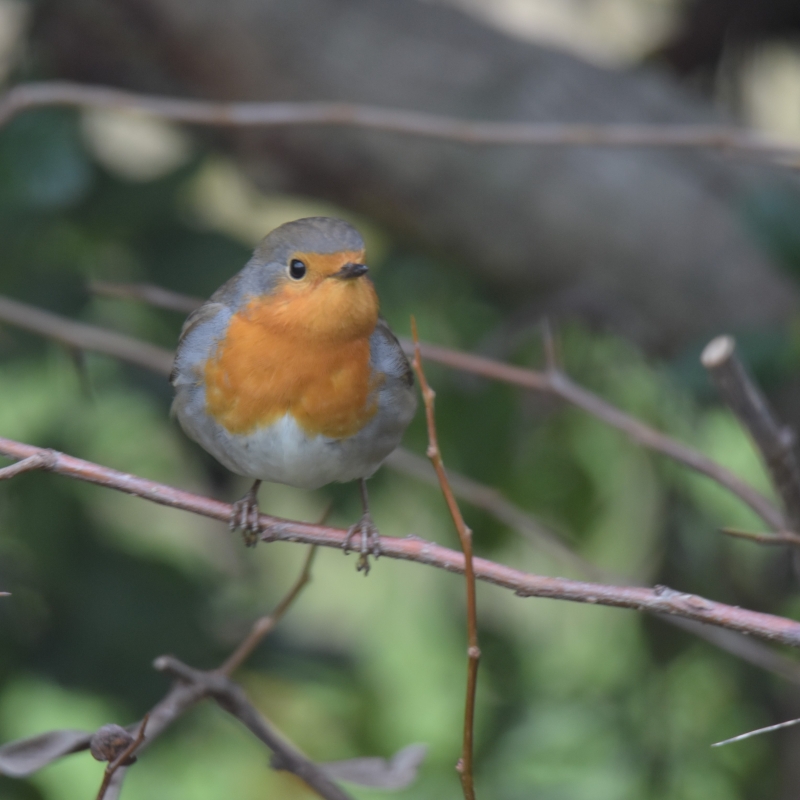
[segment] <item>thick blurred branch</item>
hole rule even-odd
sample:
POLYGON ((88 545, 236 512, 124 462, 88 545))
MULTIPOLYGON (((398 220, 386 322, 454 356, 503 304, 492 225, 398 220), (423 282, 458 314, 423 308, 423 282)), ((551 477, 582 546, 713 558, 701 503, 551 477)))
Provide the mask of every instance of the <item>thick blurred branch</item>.
POLYGON ((170 351, 113 331, 74 321, 5 297, 0 297, 0 321, 47 337, 74 348, 107 354, 156 372, 168 375, 172 367, 173 355, 170 351))
POLYGON ((539 146, 707 148, 742 154, 776 157, 798 167, 800 148, 761 134, 724 125, 541 123, 474 121, 400 109, 332 102, 215 102, 141 94, 105 86, 87 85, 63 81, 18 84, 0 97, 0 127, 28 108, 63 106, 138 111, 177 122, 224 127, 271 127, 293 125, 349 126, 386 132, 432 138, 474 145, 512 145, 539 146))
MULTIPOLYGON (((521 597, 539 597, 610 606, 674 615, 758 636, 765 639, 800 648, 800 623, 772 615, 741 609, 663 587, 652 589, 588 583, 527 573, 485 559, 474 558, 475 578, 512 590, 521 597)), ((188 511, 227 523, 232 512, 232 505, 59 453, 0 437, 0 453, 10 458, 23 459, 40 452, 50 452, 55 460, 48 470, 59 474, 125 492, 163 505, 188 511)), ((416 562, 459 574, 464 572, 464 555, 416 537, 401 538, 381 537, 382 556, 416 562)), ((260 514, 261 541, 289 541, 343 549, 347 531, 340 529, 289 520, 260 514)))

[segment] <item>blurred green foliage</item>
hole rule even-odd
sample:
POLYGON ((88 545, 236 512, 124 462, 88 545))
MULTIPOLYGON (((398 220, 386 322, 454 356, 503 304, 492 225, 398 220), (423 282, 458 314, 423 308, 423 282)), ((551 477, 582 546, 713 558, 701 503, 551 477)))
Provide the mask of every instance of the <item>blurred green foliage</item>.
MULTIPOLYGON (((0 484, 0 586, 13 594, 0 602, 0 740, 5 741, 59 727, 92 729, 111 721, 128 725, 169 688, 150 662, 169 652, 198 667, 213 667, 287 588, 304 555, 299 545, 275 544, 248 550, 220 524, 47 473, 30 473, 0 484)), ((645 800, 726 800, 775 797, 780 764, 774 737, 712 751, 709 743, 788 715, 787 684, 663 623, 625 611, 517 597, 494 586, 479 587, 482 648, 477 738, 479 796, 488 800, 645 800)), ((710 482, 649 454, 586 415, 543 398, 429 365, 428 378, 436 389, 440 440, 448 466, 493 486, 557 530, 586 558, 637 583, 656 583, 779 614, 798 611, 786 555, 720 537, 719 525, 760 528, 750 511, 710 482)), ((277 632, 258 650, 241 677, 252 698, 286 735, 317 760, 390 753, 413 741, 428 742, 430 754, 417 783, 397 796, 409 800, 460 796, 454 765, 460 747, 465 659, 463 580, 425 567, 382 559, 365 581, 349 559, 331 551, 320 553, 311 583, 277 632)), ((123 181, 98 165, 82 142, 77 114, 56 110, 24 114, 0 133, 0 293, 172 348, 182 321, 178 314, 89 294, 88 280, 146 281, 204 297, 242 266, 250 253, 246 244, 202 225, 187 209, 185 190, 204 163, 203 151, 168 176, 142 183, 123 181)), ((89 353, 80 359, 55 344, 0 326, 0 435, 58 449, 126 471, 230 500, 245 487, 187 439, 168 417, 170 390, 164 378, 89 353)), ((569 373, 613 403, 702 449, 769 493, 766 477, 746 437, 683 365, 652 365, 631 344, 574 326, 563 329, 560 344, 569 373)), ((263 747, 214 707, 194 710, 130 770, 124 798, 298 798, 310 796, 294 779, 271 771, 263 747)), ((385 315, 398 333, 408 334, 410 313, 416 315, 422 338, 471 350, 496 345, 507 308, 463 272, 388 241, 374 272, 385 315)), ((372 482, 373 512, 384 535, 419 535, 458 547, 440 493, 385 468, 372 482)), ((70 756, 23 782, 0 778, 0 796, 13 800, 83 800, 97 792, 102 767, 86 753, 70 756)), ((480 553, 524 569, 550 574, 573 574, 483 512, 464 505, 480 553)), ((313 493, 265 485, 261 506, 280 515, 314 520, 331 498, 338 526, 356 519, 358 502, 355 486, 335 486, 313 493)), ((535 319, 527 331, 502 347, 521 364, 542 363, 535 319)), ((797 362, 789 333, 765 331, 786 344, 772 383, 787 383, 797 362)), ((800 225, 778 214, 782 247, 799 251, 800 225)), ((406 446, 422 454, 426 440, 421 414, 407 434, 406 446)), ((352 789, 359 799, 380 793, 352 789)))

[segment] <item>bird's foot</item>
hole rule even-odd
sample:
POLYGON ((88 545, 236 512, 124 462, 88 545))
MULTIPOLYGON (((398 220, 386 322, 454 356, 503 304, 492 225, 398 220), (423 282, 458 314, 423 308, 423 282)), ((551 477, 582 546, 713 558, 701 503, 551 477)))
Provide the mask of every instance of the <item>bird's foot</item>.
POLYGON ((369 513, 365 513, 357 523, 350 527, 343 544, 344 554, 350 553, 351 541, 355 536, 360 538, 359 558, 356 567, 357 571, 363 571, 366 577, 370 569, 369 556, 373 555, 377 561, 381 554, 380 537, 379 532, 369 513))
POLYGON ((244 542, 247 547, 253 547, 257 544, 261 530, 260 521, 260 513, 257 496, 256 488, 250 490, 239 500, 234 503, 229 523, 231 531, 241 530, 244 542))

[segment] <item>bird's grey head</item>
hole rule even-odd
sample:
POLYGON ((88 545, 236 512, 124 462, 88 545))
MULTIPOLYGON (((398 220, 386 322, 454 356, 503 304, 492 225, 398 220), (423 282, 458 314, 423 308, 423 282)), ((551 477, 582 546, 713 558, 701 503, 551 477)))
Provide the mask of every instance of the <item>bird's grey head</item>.
POLYGON ((318 277, 321 273, 331 276, 338 271, 343 277, 358 277, 366 272, 366 266, 342 272, 341 267, 348 263, 363 262, 365 244, 359 232, 351 225, 343 220, 327 217, 310 217, 288 222, 274 229, 257 246, 252 257, 238 277, 221 289, 216 298, 235 306, 248 297, 269 293, 284 280, 304 279, 298 271, 313 273, 318 277))
POLYGON ((310 217, 300 219, 283 224, 268 234, 256 248, 253 258, 265 264, 274 263, 285 266, 295 253, 318 254, 331 254, 341 252, 359 252, 364 250, 364 242, 359 232, 351 225, 343 220, 327 217, 310 217))

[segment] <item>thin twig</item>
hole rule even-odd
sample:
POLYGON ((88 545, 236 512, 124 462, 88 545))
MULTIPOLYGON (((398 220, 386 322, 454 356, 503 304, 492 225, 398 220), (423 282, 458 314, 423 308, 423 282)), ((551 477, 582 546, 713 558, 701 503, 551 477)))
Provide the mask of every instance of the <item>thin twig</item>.
POLYGON ((461 782, 465 800, 475 800, 473 767, 475 699, 477 686, 477 675, 481 653, 478 643, 476 585, 473 561, 472 532, 465 523, 448 480, 438 443, 434 407, 435 394, 428 383, 423 369, 415 320, 412 315, 411 324, 415 348, 413 366, 419 380, 426 413, 428 440, 427 454, 436 472, 442 492, 460 539, 464 557, 464 571, 466 583, 468 647, 468 664, 462 757, 460 763, 461 782))
POLYGON ((725 527, 720 529, 722 533, 736 538, 746 539, 760 544, 771 545, 788 545, 796 547, 800 547, 800 536, 789 531, 779 531, 772 533, 767 533, 751 532, 729 527, 725 527))
POLYGON ((800 718, 773 725, 758 729, 712 744, 711 747, 720 747, 732 743, 748 739, 755 736, 794 726, 800 723, 800 718))
MULTIPOLYGON (((616 408, 592 393, 576 384, 560 371, 542 372, 519 367, 437 345, 419 342, 422 358, 456 369, 552 395, 572 404, 622 432, 639 445, 660 453, 708 477, 725 488, 747 505, 770 527, 779 530, 789 528, 782 512, 765 497, 731 471, 689 446, 675 440, 616 408)), ((10 323, 86 350, 94 350, 138 365, 167 376, 172 368, 173 354, 169 351, 99 327, 76 322, 0 296, 0 322, 10 323)), ((407 355, 413 356, 414 346, 410 340, 399 339, 407 355)))
POLYGON ((721 336, 712 340, 704 349, 701 358, 702 364, 709 372, 721 396, 750 435, 759 451, 778 495, 782 499, 787 515, 790 528, 800 530, 800 469, 794 451, 795 437, 790 428, 782 426, 776 419, 766 399, 749 374, 736 352, 734 339, 729 336, 721 336))
MULTIPOLYGON (((757 636, 764 639, 800 648, 800 622, 771 615, 730 606, 663 587, 653 588, 609 585, 536 575, 480 558, 473 558, 475 578, 512 590, 520 597, 543 597, 675 615, 757 636)), ((76 479, 118 490, 163 505, 188 511, 227 523, 232 512, 231 505, 57 452, 52 451, 55 461, 50 471, 76 479)), ((345 530, 260 514, 261 541, 288 541, 342 549, 347 534, 345 530)), ((382 556, 424 564, 458 574, 464 573, 464 558, 462 554, 416 537, 397 538, 381 537, 382 556)), ((25 458, 41 450, 37 447, 0 437, 0 454, 13 458, 25 458)))
POLYGON ((146 713, 140 724, 137 735, 129 745, 111 762, 107 766, 104 772, 103 780, 97 795, 97 800, 104 800, 109 785, 114 775, 121 766, 127 763, 130 758, 145 740, 145 731, 150 716, 146 713))
POLYGON ((29 471, 44 469, 48 469, 52 466, 54 459, 47 450, 30 456, 4 468, 0 469, 0 480, 4 480, 12 478, 19 474, 29 471))
POLYGON ((797 158, 799 148, 755 132, 722 125, 498 122, 466 120, 413 111, 339 102, 252 102, 224 103, 140 94, 109 87, 53 81, 17 85, 0 98, 0 127, 24 110, 44 106, 68 106, 137 111, 178 122, 225 127, 271 127, 293 125, 348 126, 478 145, 707 148, 777 158, 797 158))
MULTIPOLYGON (((311 569, 316 552, 318 546, 312 545, 308 550, 301 572, 294 584, 271 614, 260 618, 254 623, 249 634, 243 641, 217 670, 221 673, 229 677, 243 664, 261 642, 274 628, 305 586, 311 579, 311 569)), ((324 523, 325 516, 319 523, 324 523)))

